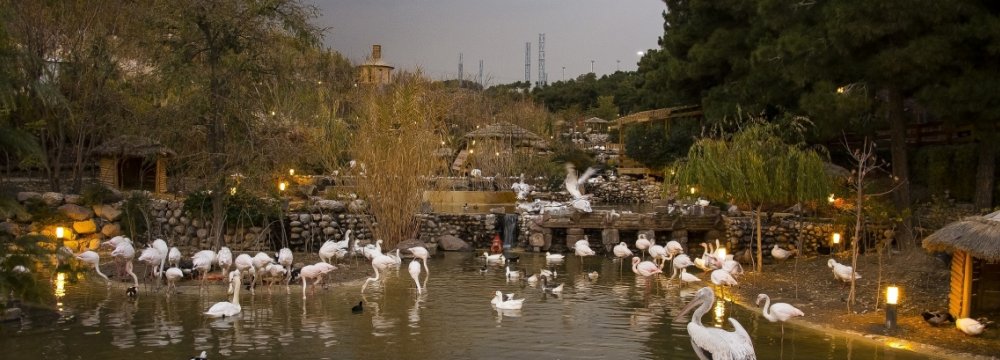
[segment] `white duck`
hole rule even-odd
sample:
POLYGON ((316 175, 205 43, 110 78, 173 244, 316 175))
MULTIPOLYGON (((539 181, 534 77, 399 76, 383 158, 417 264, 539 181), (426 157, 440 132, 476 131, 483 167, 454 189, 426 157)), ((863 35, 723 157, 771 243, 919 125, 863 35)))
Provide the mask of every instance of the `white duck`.
POLYGON ((550 252, 546 252, 546 261, 552 262, 556 261, 560 261, 564 260, 565 255, 561 254, 551 254, 550 252))
POLYGON ((522 309, 524 299, 505 299, 501 291, 496 291, 495 296, 491 302, 495 305, 497 309, 506 310, 517 310, 522 309))
POLYGON ((828 266, 833 270, 834 278, 846 282, 850 282, 852 278, 852 272, 854 275, 854 279, 859 279, 862 277, 860 275, 853 271, 853 268, 839 263, 833 259, 828 259, 828 266))
POLYGON ((239 301, 239 292, 241 287, 239 282, 240 274, 237 269, 229 274, 230 288, 229 288, 233 295, 232 301, 228 302, 220 302, 211 306, 204 314, 210 317, 222 317, 233 316, 241 312, 241 307, 239 301))
POLYGON ((583 185, 586 184, 588 179, 597 173, 596 169, 592 167, 587 169, 583 174, 578 177, 573 163, 565 163, 567 173, 564 182, 565 187, 567 191, 572 197, 570 201, 571 206, 576 209, 583 212, 588 213, 592 212, 589 195, 583 195, 583 185))
POLYGON ((777 303, 771 304, 769 296, 765 294, 759 294, 755 303, 759 306, 762 300, 766 302, 762 310, 762 315, 771 322, 781 322, 782 334, 784 333, 783 327, 783 323, 795 316, 804 316, 803 312, 793 306, 786 303, 777 303))
POLYGON ((973 336, 979 335, 985 330, 985 325, 975 319, 969 318, 960 318, 955 321, 956 327, 964 333, 968 335, 973 336))
POLYGON ((483 256, 488 262, 498 262, 502 260, 504 258, 502 253, 498 254, 492 254, 494 255, 489 254, 485 252, 484 251, 483 256))
POLYGON ((701 318, 712 306, 715 302, 715 295, 711 288, 703 287, 697 291, 692 301, 685 306, 677 317, 679 319, 693 309, 695 309, 687 328, 695 352, 699 359, 716 359, 749 360, 756 359, 755 353, 751 339, 747 332, 736 319, 730 317, 729 320, 735 330, 730 332, 714 327, 707 327, 702 324, 701 318), (709 355, 705 356, 707 351, 709 355))
POLYGON ((507 278, 510 279, 516 279, 520 278, 521 273, 520 270, 511 270, 509 265, 508 264, 505 268, 505 273, 507 278))
POLYGON ((790 251, 780 248, 778 244, 774 244, 771 250, 771 254, 773 258, 779 261, 783 261, 787 259, 794 254, 794 251, 790 251))

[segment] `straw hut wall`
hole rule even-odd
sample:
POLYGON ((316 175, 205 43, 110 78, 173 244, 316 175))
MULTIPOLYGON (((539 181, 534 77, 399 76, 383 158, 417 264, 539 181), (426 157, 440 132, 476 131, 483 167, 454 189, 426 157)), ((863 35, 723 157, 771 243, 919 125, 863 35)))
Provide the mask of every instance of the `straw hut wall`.
POLYGON ((933 252, 947 252, 952 254, 951 273, 949 300, 949 312, 956 317, 969 317, 975 314, 1000 311, 1000 211, 983 216, 969 217, 950 224, 935 232, 923 240, 923 248, 933 252))
POLYGON ((166 173, 167 159, 177 155, 174 151, 154 140, 145 137, 129 135, 123 135, 109 140, 92 150, 92 154, 98 157, 100 168, 100 181, 107 186, 122 190, 141 189, 153 190, 158 193, 163 193, 167 191, 167 178, 166 173))

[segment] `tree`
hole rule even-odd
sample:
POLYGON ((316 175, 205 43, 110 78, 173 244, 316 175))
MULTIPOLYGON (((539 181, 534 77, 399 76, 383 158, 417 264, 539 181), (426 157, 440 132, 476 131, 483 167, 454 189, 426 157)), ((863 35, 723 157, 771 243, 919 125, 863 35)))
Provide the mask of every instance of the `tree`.
MULTIPOLYGON (((159 100, 182 115, 169 125, 175 129, 182 126, 179 120, 190 120, 193 132, 183 135, 188 144, 202 152, 188 159, 190 169, 200 169, 199 177, 206 179, 212 192, 213 237, 221 242, 223 230, 227 181, 232 173, 250 171, 256 168, 247 164, 253 155, 271 151, 275 148, 257 148, 251 141, 262 138, 248 136, 259 130, 289 123, 289 118, 278 108, 282 81, 293 77, 281 77, 275 74, 290 75, 283 66, 291 64, 287 55, 295 50, 308 49, 316 45, 319 30, 308 21, 316 15, 315 8, 293 0, 279 0, 263 2, 244 0, 204 1, 156 1, 146 15, 150 23, 144 30, 151 33, 145 37, 157 75, 163 78, 164 91, 159 100), (191 139, 199 139, 203 145, 191 144, 191 139)), ((265 175, 250 178, 268 179, 265 175)))
POLYGON ((628 157, 637 161, 650 168, 659 169, 673 163, 677 160, 686 156, 696 137, 700 135, 701 123, 692 119, 683 119, 675 122, 660 121, 631 125, 625 128, 625 153, 628 157))
POLYGON ((375 238, 384 240, 386 248, 392 249, 401 241, 412 238, 419 228, 414 216, 418 211, 424 190, 430 185, 426 177, 433 175, 441 164, 434 157, 433 153, 444 135, 444 119, 451 100, 444 92, 431 90, 427 81, 414 74, 396 74, 395 81, 384 88, 360 89, 357 102, 357 129, 351 142, 350 152, 354 159, 364 166, 365 173, 358 178, 358 195, 366 201, 370 213, 378 224, 372 228, 375 238))
POLYGON ((619 110, 615 103, 614 96, 599 96, 597 102, 597 106, 590 109, 590 114, 605 120, 613 120, 617 118, 619 114, 619 110))
POLYGON ((814 150, 804 148, 801 144, 786 144, 780 135, 783 130, 776 125, 755 121, 734 134, 717 138, 704 138, 697 141, 690 149, 687 158, 678 164, 677 176, 682 188, 694 187, 710 198, 723 199, 732 199, 755 210, 755 220, 757 256, 757 272, 762 270, 762 211, 769 206, 817 201, 826 197, 829 192, 830 180, 824 170, 824 162, 821 156, 814 150))

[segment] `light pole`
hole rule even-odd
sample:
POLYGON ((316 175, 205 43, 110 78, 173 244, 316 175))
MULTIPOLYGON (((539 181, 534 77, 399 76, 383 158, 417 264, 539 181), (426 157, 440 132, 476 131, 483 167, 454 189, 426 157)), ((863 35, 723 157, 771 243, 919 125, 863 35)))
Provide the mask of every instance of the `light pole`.
POLYGON ((595 60, 591 60, 591 73, 594 73, 594 68, 595 60))
POLYGON ((562 81, 565 81, 565 66, 563 66, 562 69, 562 81))

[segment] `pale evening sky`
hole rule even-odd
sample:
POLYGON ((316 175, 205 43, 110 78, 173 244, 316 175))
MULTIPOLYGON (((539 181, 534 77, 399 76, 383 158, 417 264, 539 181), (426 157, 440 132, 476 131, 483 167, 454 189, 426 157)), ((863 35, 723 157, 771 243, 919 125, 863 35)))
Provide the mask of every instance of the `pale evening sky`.
POLYGON ((538 33, 545 33, 546 72, 550 83, 562 80, 564 66, 566 80, 591 71, 591 59, 598 76, 620 70, 636 70, 638 58, 637 52, 657 47, 657 38, 662 35, 664 3, 660 0, 312 0, 323 14, 315 20, 318 26, 329 28, 323 42, 358 64, 369 55, 371 44, 382 44, 383 60, 399 69, 422 69, 427 77, 439 80, 457 78, 459 53, 463 53, 465 79, 475 79, 478 75, 480 59, 484 61, 484 77, 490 85, 524 80, 524 42, 531 42, 531 81, 536 82, 538 74, 538 33))

